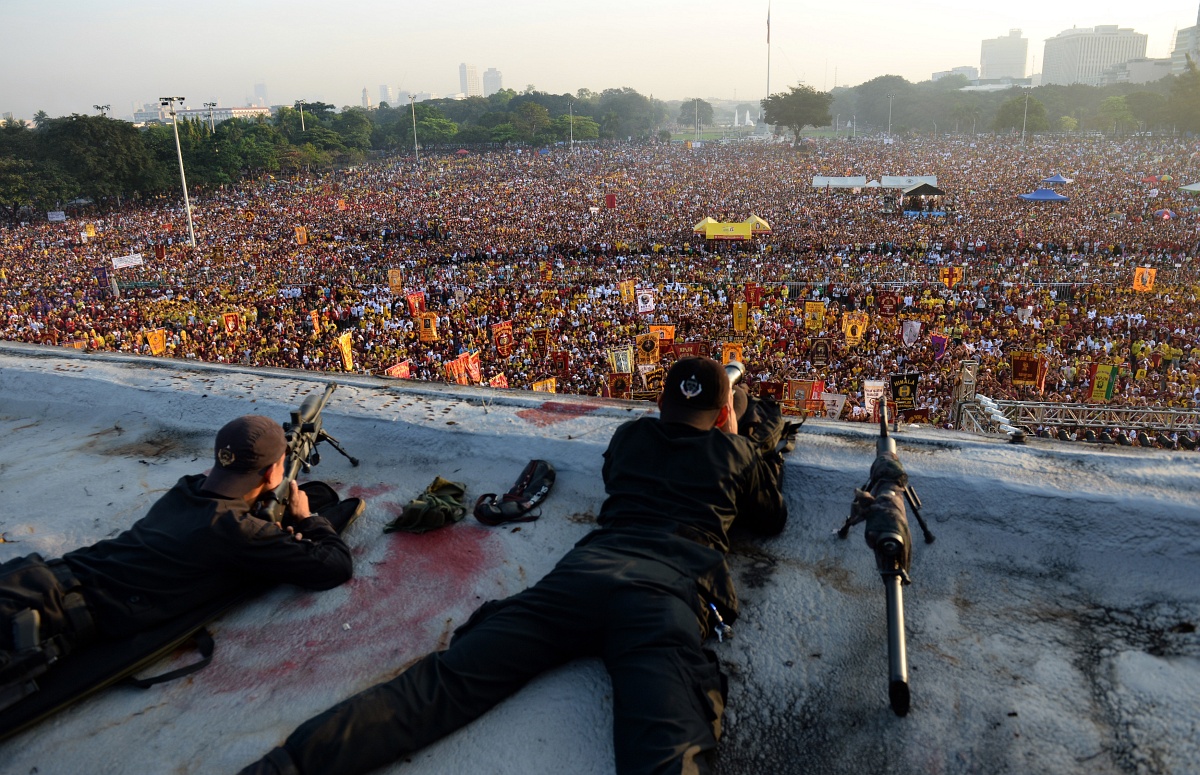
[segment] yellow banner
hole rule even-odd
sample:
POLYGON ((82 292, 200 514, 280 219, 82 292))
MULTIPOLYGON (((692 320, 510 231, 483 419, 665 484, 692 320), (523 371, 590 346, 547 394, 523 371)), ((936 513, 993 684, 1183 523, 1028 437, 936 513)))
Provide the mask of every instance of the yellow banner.
POLYGON ((1148 292, 1152 290, 1155 282, 1156 274, 1157 269, 1148 267, 1137 267, 1134 272, 1133 281, 1133 290, 1141 292, 1148 292))
POLYGON ((93 238, 96 236, 96 229, 94 224, 88 223, 85 227, 85 232, 88 238, 93 238))
POLYGON ((847 345, 854 346, 861 343, 866 328, 869 322, 869 317, 866 313, 860 312, 850 312, 843 314, 842 323, 843 332, 845 333, 847 345))
POLYGON ((705 238, 711 240, 750 240, 753 232, 751 223, 728 223, 721 222, 705 224, 705 238))
POLYGON ((166 334, 165 329, 160 328, 147 332, 146 336, 150 349, 152 355, 161 355, 165 352, 166 342, 166 334))
POLYGON ((1116 375, 1116 367, 1109 364, 1096 364, 1090 397, 1091 402, 1106 402, 1111 399, 1113 390, 1113 382, 1116 375))
POLYGON ((733 305, 733 327, 735 331, 741 332, 746 330, 748 306, 746 302, 735 302, 733 305))
POLYGON ((675 325, 649 325, 650 332, 657 335, 661 343, 673 343, 675 336, 675 325))
POLYGON ((396 296, 403 295, 404 279, 403 271, 399 269, 388 269, 387 273, 389 289, 390 293, 396 296))
POLYGON ((635 301, 636 289, 636 282, 633 280, 626 280, 619 283, 619 287, 622 303, 632 303, 635 301))
POLYGON ((729 342, 724 342, 722 345, 722 363, 727 364, 732 361, 742 361, 743 357, 744 347, 743 343, 729 342))
POLYGON ((432 312, 420 313, 420 341, 425 342, 438 341, 437 322, 437 314, 432 312))
POLYGON ((805 303, 804 317, 806 330, 820 331, 824 325, 824 318, 826 309, 824 303, 817 301, 809 301, 805 303))
POLYGON ((351 333, 348 332, 334 339, 341 354, 344 368, 347 371, 352 371, 354 366, 351 342, 351 333))
POLYGON ((297 244, 304 245, 308 243, 308 236, 306 227, 302 226, 297 226, 294 228, 297 244))
POLYGON ((537 381, 532 384, 532 390, 536 392, 541 392, 556 393, 556 377, 552 377, 545 380, 537 381))
POLYGON ((658 362, 660 358, 659 337, 654 333, 642 334, 636 336, 636 345, 639 363, 652 364, 658 362))

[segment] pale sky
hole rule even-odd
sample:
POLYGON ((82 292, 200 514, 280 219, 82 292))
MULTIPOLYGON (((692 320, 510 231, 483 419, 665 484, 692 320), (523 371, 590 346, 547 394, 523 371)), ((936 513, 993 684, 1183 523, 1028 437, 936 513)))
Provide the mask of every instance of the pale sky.
MULTIPOLYGON (((522 90, 528 83, 551 93, 628 86, 662 99, 715 98, 757 102, 767 90, 766 0, 603 0, 596 2, 461 0, 438 3, 408 0, 361 0, 343 5, 325 0, 206 0, 190 3, 149 0, 0 0, 0 112, 27 119, 40 109, 54 116, 93 111, 93 104, 112 104, 112 116, 129 117, 134 106, 168 95, 185 96, 191 108, 213 100, 223 105, 244 105, 258 83, 265 83, 270 104, 290 104, 297 99, 359 106, 364 86, 375 105, 381 84, 413 92, 456 93, 459 62, 500 69, 505 87, 522 90)), ((776 0, 771 5, 771 92, 801 81, 821 90, 857 84, 879 75, 896 74, 915 82, 956 66, 979 66, 980 42, 1019 27, 1029 41, 1030 67, 1040 72, 1044 39, 1072 27, 1118 24, 1148 35, 1148 57, 1169 57, 1176 30, 1196 24, 1198 0, 1088 0, 963 2, 959 0, 856 0, 821 4, 776 0)))

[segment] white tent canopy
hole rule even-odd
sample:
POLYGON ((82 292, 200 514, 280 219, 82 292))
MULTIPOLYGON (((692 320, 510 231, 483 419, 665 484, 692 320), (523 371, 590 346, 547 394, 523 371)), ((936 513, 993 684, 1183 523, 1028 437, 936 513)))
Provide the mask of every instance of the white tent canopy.
POLYGON ((937 175, 917 176, 885 176, 880 177, 880 185, 884 188, 895 188, 906 189, 920 184, 927 183, 937 187, 937 175))
POLYGON ((865 176, 845 176, 841 177, 821 176, 813 176, 813 188, 860 188, 866 186, 867 180, 865 176))

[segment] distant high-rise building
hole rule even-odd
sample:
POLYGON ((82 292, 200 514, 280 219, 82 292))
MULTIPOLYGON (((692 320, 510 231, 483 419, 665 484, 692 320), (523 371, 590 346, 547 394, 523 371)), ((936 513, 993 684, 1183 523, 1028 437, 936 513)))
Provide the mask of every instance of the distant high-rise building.
POLYGON ((1153 83, 1171 74, 1172 59, 1168 58, 1157 59, 1144 58, 1131 60, 1108 67, 1102 75, 1102 85, 1107 85, 1121 83, 1140 84, 1153 83))
POLYGON ((1028 51, 1028 40, 1023 37, 1021 29, 1011 29, 1007 36, 982 41, 979 79, 1012 78, 1020 79, 1025 77, 1028 51))
POLYGON ((1043 58, 1042 85, 1058 84, 1063 85, 1076 83, 1097 86, 1102 84, 1104 71, 1114 65, 1145 57, 1147 45, 1147 35, 1135 32, 1132 28, 1120 28, 1116 25, 1099 25, 1093 28, 1076 28, 1064 31, 1055 37, 1046 39, 1043 58))
POLYGON ((961 75, 965 77, 970 81, 977 81, 980 77, 979 69, 973 66, 959 66, 947 71, 934 72, 932 75, 932 81, 938 81, 945 77, 953 75, 961 75))
POLYGON ((254 86, 254 99, 257 104, 264 107, 269 105, 268 101, 267 88, 265 83, 256 83, 254 86))
POLYGON ((361 101, 362 99, 362 107, 365 109, 371 109, 371 103, 367 86, 362 89, 361 101))
POLYGON ((1171 55, 1171 74, 1180 75, 1187 71, 1187 61, 1189 57, 1200 68, 1200 11, 1198 9, 1196 26, 1186 28, 1178 30, 1174 43, 1174 48, 1171 55))
POLYGON ((392 87, 385 85, 379 85, 379 97, 380 103, 386 103, 390 106, 394 106, 395 104, 392 87))
POLYGON ((469 97, 478 96, 483 96, 483 91, 479 76, 477 66, 463 63, 459 66, 460 87, 460 91, 469 97))
POLYGON ((500 71, 493 67, 486 70, 483 75, 482 79, 483 89, 483 96, 489 97, 502 89, 502 75, 500 71))

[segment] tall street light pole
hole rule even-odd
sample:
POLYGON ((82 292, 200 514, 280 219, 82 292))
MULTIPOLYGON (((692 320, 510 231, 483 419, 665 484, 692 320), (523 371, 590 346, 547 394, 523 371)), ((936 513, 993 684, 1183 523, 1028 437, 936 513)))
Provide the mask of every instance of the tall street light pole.
POLYGON ((168 109, 172 119, 182 185, 188 225, 189 239, 192 247, 196 247, 191 209, 188 194, 177 121, 176 103, 183 104, 185 97, 160 97, 160 104, 168 109))
POLYGON ((98 104, 93 106, 100 114, 101 117, 106 117, 107 111, 111 110, 111 105, 107 104, 98 104))
POLYGON ((298 105, 300 114, 302 134, 305 132, 304 109, 304 105, 307 104, 305 100, 301 99, 296 101, 297 106, 298 105))
POLYGON ((414 140, 414 153, 418 165, 420 161, 418 144, 417 139, 417 131, 415 115, 415 95, 410 95, 410 102, 412 113, 412 121, 414 140))
POLYGON ((892 107, 895 94, 890 92, 887 96, 889 103, 888 126, 888 136, 890 139, 892 132, 892 107))
POLYGON ((569 123, 570 131, 570 149, 573 153, 573 102, 569 102, 569 111, 570 117, 569 116, 570 125, 569 123))
POLYGON ((210 124, 210 133, 215 133, 214 110, 218 103, 215 102, 206 102, 202 104, 208 109, 210 124))
POLYGON ((1021 139, 1021 143, 1024 144, 1025 140, 1026 129, 1028 110, 1029 93, 1026 94, 1025 102, 1023 119, 1021 139))

